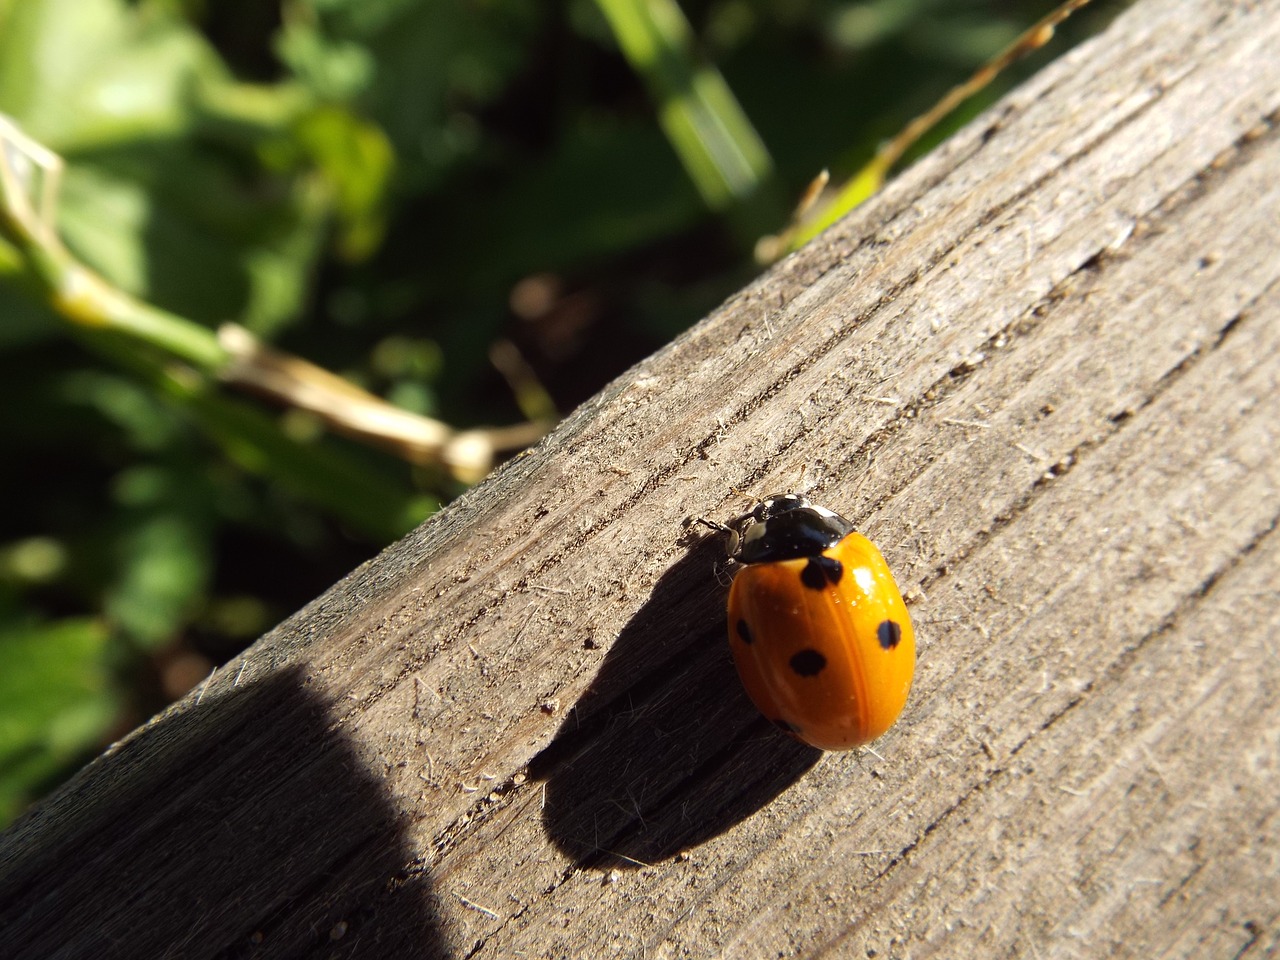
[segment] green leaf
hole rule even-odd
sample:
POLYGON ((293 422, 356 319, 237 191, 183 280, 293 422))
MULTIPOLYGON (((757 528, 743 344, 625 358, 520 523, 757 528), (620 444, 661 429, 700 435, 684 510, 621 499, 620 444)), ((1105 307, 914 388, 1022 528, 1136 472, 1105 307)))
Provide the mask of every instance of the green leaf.
POLYGON ((143 136, 173 136, 189 124, 189 88, 198 69, 215 70, 217 62, 195 34, 183 29, 177 20, 143 18, 114 0, 0 0, 0 108, 18 121, 30 135, 59 153, 99 143, 115 143, 143 136))
POLYGON ((438 185, 443 175, 460 161, 477 156, 481 148, 475 112, 504 93, 513 75, 524 65, 541 19, 541 6, 529 0, 430 0, 295 0, 275 47, 280 58, 321 102, 357 102, 388 136, 399 161, 399 190, 414 192, 438 185))
POLYGON ((116 428, 127 441, 131 451, 159 452, 176 446, 185 425, 143 384, 129 376, 111 371, 83 369, 68 372, 55 383, 54 394, 58 400, 92 409, 102 420, 116 428))
POLYGON ((105 605, 106 614, 121 632, 142 647, 157 648, 169 643, 197 611, 204 597, 211 571, 212 548, 208 501, 205 485, 191 470, 149 466, 130 469, 117 478, 114 494, 123 507, 119 518, 122 530, 115 544, 117 559, 115 581, 108 588, 105 605))
POLYGON ((349 261, 363 260, 372 253, 380 241, 385 227, 382 206, 394 165, 394 152, 384 133, 377 127, 344 110, 328 107, 313 111, 302 118, 296 126, 296 138, 333 187, 335 213, 342 228, 337 245, 339 254, 349 261))
POLYGON ((84 618, 45 623, 6 623, 0 626, 0 824, 9 821, 50 780, 103 742, 120 709, 120 698, 112 682, 108 653, 108 632, 99 620, 84 618))

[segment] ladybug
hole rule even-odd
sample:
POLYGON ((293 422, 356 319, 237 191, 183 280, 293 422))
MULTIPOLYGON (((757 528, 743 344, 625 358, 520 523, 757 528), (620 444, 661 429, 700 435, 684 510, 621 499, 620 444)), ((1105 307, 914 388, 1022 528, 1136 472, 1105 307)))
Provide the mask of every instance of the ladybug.
POLYGON ((909 695, 915 662, 914 632, 901 594, 880 551, 846 519, 798 494, 772 495, 728 525, 703 522, 725 533, 729 557, 741 566, 732 583, 728 603, 728 631, 732 654, 747 694, 764 715, 796 739, 823 750, 845 750, 870 742, 885 732, 897 719, 909 695))

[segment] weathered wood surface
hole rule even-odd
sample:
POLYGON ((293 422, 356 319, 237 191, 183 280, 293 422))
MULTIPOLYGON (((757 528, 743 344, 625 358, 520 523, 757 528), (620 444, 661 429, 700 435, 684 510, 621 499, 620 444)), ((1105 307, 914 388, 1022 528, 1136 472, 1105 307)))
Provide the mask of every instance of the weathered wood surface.
POLYGON ((1280 4, 1151 0, 1122 16, 1105 37, 1059 61, 878 198, 578 411, 556 434, 288 621, 180 704, 111 750, 0 840, 0 925, 6 957, 587 957, 1263 956, 1280 946, 1280 456, 1280 4), (869 751, 821 757, 771 732, 744 699, 726 651, 719 547, 681 525, 691 513, 726 518, 744 505, 734 488, 761 494, 800 486, 852 518, 881 545, 912 599, 920 646, 917 682, 902 722, 869 751))

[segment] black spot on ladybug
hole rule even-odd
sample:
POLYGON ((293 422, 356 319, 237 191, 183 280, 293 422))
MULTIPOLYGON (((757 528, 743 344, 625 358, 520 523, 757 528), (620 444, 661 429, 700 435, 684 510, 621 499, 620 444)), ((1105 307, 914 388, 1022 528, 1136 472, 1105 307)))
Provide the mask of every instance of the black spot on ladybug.
POLYGON ((789 663, 792 670, 798 675, 804 677, 810 677, 815 676, 825 668, 827 660, 823 654, 811 647, 798 652, 791 657, 789 663))
POLYGON ((753 643, 754 639, 750 629, 745 620, 739 619, 736 624, 736 631, 738 635, 744 643, 749 644, 753 643))
POLYGON ((886 650, 894 649, 900 643, 902 631, 900 625, 893 620, 885 620, 878 625, 877 632, 878 640, 882 648, 886 650))
POLYGON ((843 575, 843 566, 839 560, 823 555, 818 555, 809 558, 808 562, 801 572, 801 580, 805 587, 814 590, 823 590, 830 584, 834 585, 839 582, 843 575))

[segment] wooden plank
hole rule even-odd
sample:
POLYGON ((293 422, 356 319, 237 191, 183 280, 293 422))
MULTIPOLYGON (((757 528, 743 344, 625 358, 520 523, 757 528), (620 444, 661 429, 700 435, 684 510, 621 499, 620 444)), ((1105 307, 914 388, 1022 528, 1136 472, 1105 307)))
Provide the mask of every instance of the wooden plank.
POLYGON ((554 435, 282 625, 186 699, 112 749, 0 838, 0 928, 10 957, 1149 956, 1262 956, 1280 946, 1280 659, 1276 655, 1280 577, 1280 138, 1280 4, 1143 0, 1103 37, 1053 65, 877 198, 576 412, 554 435), (916 686, 901 723, 868 751, 822 756, 772 732, 741 694, 725 647, 720 546, 681 524, 691 514, 727 518, 754 493, 801 487, 853 519, 881 545, 910 597, 921 651, 916 686))

